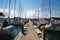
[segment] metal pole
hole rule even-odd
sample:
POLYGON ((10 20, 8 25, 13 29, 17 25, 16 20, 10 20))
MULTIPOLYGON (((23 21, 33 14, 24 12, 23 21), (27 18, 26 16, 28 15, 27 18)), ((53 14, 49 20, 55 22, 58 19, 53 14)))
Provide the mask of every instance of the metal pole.
MULTIPOLYGON (((8 0, 7 0, 3 11, 5 13, 5 10, 8 3, 8 0)), ((6 16, 7 14, 8 13, 5 14, 6 16)))
POLYGON ((25 19, 26 17, 26 11, 25 13, 25 19))
POLYGON ((42 30, 42 40, 44 40, 44 30, 42 30))
POLYGON ((11 0, 9 0, 9 13, 8 18, 10 18, 10 8, 11 0))
POLYGON ((39 19, 39 8, 38 10, 38 21, 39 19))
POLYGON ((46 16, 45 13, 46 15, 46 0, 43 0, 43 18, 47 17, 46 16))
POLYGON ((20 2, 19 0, 19 4, 18 7, 19 5, 19 10, 18 14, 21 18, 21 12, 20 8, 21 10, 20 6, 20 2), (19 13, 20 13, 20 14, 19 15, 19 13))
POLYGON ((51 1, 49 0, 49 5, 50 17, 50 21, 51 19, 51 1))
POLYGON ((14 18, 15 16, 15 12, 16 4, 16 0, 14 0, 14 18))

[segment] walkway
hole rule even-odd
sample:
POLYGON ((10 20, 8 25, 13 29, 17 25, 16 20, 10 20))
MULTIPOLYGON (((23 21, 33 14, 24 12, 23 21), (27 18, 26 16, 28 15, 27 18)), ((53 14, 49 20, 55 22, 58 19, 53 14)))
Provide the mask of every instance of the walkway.
POLYGON ((14 40, 38 40, 38 36, 36 32, 32 22, 31 21, 30 19, 28 23, 25 23, 27 24, 23 27, 27 27, 27 35, 23 35, 20 33, 18 34, 14 40))

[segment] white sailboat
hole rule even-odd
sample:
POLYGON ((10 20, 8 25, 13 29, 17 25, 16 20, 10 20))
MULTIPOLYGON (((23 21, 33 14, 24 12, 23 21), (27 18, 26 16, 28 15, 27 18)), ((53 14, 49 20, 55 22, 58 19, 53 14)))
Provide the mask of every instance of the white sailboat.
MULTIPOLYGON (((8 35, 6 34, 11 35, 13 33, 14 27, 15 26, 9 25, 8 24, 7 20, 1 20, 0 18, 0 35, 8 35)), ((10 4, 11 0, 9 0, 9 13, 8 20, 10 16, 10 4)), ((0 14, 4 14, 2 13, 0 13, 0 14)), ((4 17, 3 15, 2 17, 4 17)))
MULTIPOLYGON (((60 20, 55 19, 51 20, 51 23, 50 24, 46 24, 46 29, 52 31, 60 31, 60 20)), ((60 18, 59 17, 59 19, 60 19, 60 18)))
POLYGON ((46 25, 46 29, 52 31, 60 31, 60 18, 56 17, 52 17, 51 14, 52 16, 51 9, 51 4, 50 0, 49 1, 49 6, 50 4, 49 8, 50 7, 49 11, 50 9, 50 24, 48 24, 46 25))

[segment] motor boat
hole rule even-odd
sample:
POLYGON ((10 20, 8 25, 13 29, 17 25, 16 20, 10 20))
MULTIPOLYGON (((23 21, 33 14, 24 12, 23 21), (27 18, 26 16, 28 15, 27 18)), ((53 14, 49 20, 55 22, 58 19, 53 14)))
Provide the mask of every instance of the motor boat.
POLYGON ((3 25, 4 23, 0 21, 0 35, 8 35, 6 34, 11 35, 13 33, 14 27, 15 26, 9 25, 7 26, 6 24, 5 27, 3 25))

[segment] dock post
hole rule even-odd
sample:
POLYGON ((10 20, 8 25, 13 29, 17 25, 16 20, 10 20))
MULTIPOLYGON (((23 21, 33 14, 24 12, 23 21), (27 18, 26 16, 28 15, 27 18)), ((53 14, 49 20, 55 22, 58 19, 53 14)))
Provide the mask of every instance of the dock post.
POLYGON ((42 40, 44 40, 44 30, 42 30, 42 40))
POLYGON ((41 26, 40 29, 42 29, 42 40, 45 40, 45 36, 44 29, 45 31, 45 26, 41 26))

